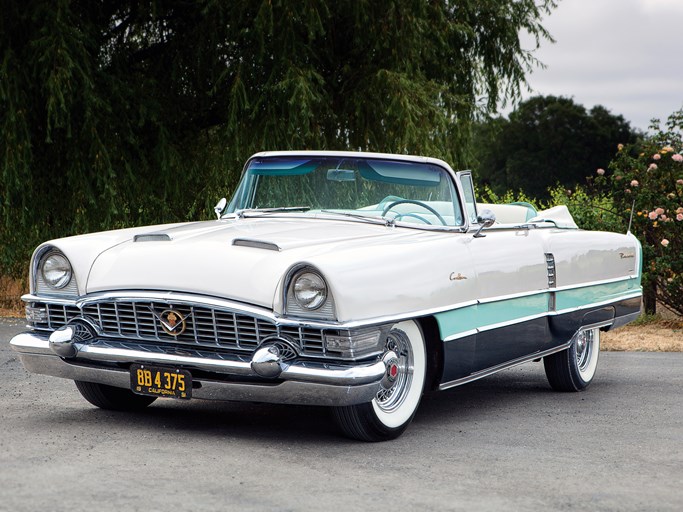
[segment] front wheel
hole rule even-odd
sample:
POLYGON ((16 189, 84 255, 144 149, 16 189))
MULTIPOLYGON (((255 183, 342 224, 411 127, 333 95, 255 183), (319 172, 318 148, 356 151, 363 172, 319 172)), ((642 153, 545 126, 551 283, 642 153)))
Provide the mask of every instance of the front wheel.
POLYGON ((545 372, 550 385, 555 391, 582 391, 592 382, 597 368, 600 346, 600 331, 597 327, 592 329, 580 330, 574 337, 569 348, 561 352, 553 354, 544 358, 545 372))
POLYGON ((145 408, 157 399, 150 396, 138 395, 127 389, 119 388, 102 384, 82 381, 75 381, 76 387, 84 398, 92 404, 102 409, 122 411, 137 411, 145 408))
POLYGON ((387 362, 387 372, 378 392, 372 402, 356 405, 333 408, 335 419, 345 435, 354 439, 371 442, 383 441, 397 438, 405 431, 414 416, 421 398, 426 378, 426 357, 424 336, 418 324, 414 321, 405 321, 394 326, 388 336, 385 348, 386 352, 394 352, 398 357, 387 362))

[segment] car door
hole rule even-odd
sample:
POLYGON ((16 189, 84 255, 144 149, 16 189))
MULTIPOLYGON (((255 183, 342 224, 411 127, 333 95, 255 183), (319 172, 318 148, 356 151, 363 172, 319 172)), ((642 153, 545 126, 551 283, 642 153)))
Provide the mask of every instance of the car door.
POLYGON ((477 329, 474 365, 473 371, 482 370, 517 359, 550 347, 551 342, 548 330, 548 268, 541 238, 535 229, 501 228, 487 231, 486 236, 474 238, 468 246, 475 268, 478 303, 477 308, 477 329))

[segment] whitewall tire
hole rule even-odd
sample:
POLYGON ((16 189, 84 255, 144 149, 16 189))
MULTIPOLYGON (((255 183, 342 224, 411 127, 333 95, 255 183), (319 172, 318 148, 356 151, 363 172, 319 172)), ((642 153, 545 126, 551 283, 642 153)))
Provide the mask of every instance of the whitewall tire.
POLYGON ((427 369, 424 334, 416 321, 404 321, 394 326, 388 336, 385 353, 392 352, 398 357, 387 362, 387 374, 375 398, 370 403, 334 408, 335 419, 345 435, 355 439, 372 442, 394 439, 401 435, 411 421, 419 405, 425 384, 427 369))
POLYGON ((583 391, 592 381, 596 372, 600 348, 600 330, 596 328, 579 330, 572 340, 569 349, 543 358, 547 378, 552 388, 558 391, 583 391))

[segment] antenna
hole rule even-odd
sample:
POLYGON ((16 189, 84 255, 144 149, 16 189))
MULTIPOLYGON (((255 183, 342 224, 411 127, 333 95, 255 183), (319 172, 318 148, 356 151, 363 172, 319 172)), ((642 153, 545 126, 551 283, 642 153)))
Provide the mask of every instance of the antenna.
POLYGON ((628 227, 627 231, 627 235, 630 234, 631 234, 631 229, 633 217, 635 206, 635 200, 634 198, 632 205, 628 227))

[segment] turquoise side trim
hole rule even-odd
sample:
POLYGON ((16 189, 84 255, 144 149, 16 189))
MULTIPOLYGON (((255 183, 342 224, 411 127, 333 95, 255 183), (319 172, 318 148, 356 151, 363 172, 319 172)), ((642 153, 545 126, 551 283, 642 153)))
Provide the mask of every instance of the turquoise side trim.
POLYGON ((613 300, 617 300, 622 296, 634 292, 640 287, 637 279, 628 279, 630 280, 612 283, 596 285, 568 290, 558 291, 556 294, 556 309, 559 311, 567 309, 574 309, 584 307, 591 304, 613 300))
POLYGON ((472 305, 436 314, 435 317, 439 326, 442 339, 457 334, 501 323, 510 322, 532 316, 545 314, 548 310, 548 292, 542 292, 534 295, 472 305))
POLYGON ((620 281, 557 291, 549 290, 543 290, 527 296, 499 300, 460 307, 456 309, 435 314, 442 339, 464 335, 473 331, 494 327, 499 324, 522 322, 530 317, 554 314, 558 311, 580 309, 603 303, 615 302, 621 299, 641 292, 640 277, 620 281), (551 293, 555 293, 556 305, 553 311, 548 310, 549 298, 551 293))

